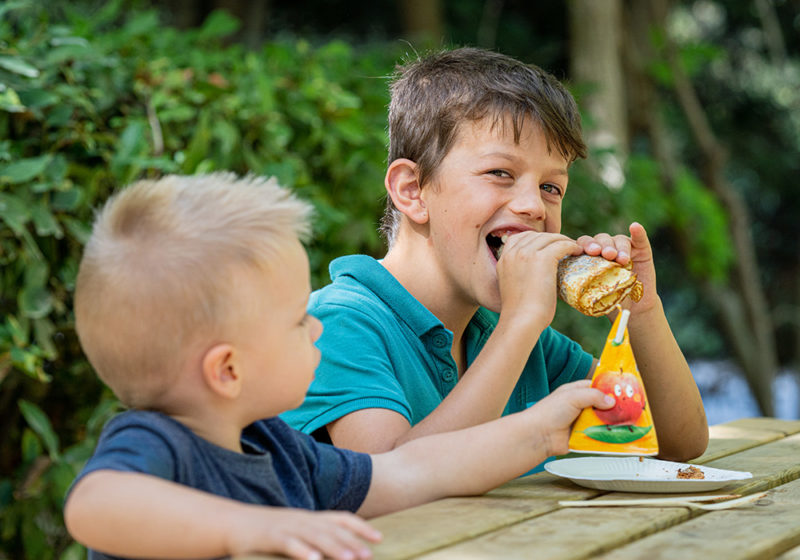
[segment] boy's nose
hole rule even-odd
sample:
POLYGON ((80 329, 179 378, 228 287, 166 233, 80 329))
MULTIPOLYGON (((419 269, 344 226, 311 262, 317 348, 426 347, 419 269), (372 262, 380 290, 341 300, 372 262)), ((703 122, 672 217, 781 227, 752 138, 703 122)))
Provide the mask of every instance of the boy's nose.
POLYGON ((541 191, 537 183, 536 185, 518 185, 518 188, 508 206, 514 213, 527 216, 535 220, 543 220, 545 217, 545 206, 541 196, 541 191))

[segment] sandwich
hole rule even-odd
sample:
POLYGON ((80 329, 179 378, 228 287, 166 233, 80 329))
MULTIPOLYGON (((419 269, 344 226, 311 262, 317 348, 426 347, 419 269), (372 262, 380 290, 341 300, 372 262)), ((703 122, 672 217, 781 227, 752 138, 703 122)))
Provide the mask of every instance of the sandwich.
POLYGON ((634 302, 638 302, 643 294, 643 286, 633 271, 631 262, 624 266, 600 256, 592 256, 584 254, 579 256, 567 256, 560 261, 558 267, 558 287, 560 297, 571 306, 586 315, 596 317, 607 314, 626 297, 630 296, 634 302))

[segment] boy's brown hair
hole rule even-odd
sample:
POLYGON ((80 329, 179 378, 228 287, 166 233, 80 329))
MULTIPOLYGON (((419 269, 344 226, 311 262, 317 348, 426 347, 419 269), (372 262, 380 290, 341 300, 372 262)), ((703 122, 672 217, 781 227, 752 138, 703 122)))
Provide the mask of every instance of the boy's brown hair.
POLYGON ((308 237, 311 207, 271 180, 254 177, 238 179, 233 173, 218 173, 188 177, 172 175, 156 181, 139 181, 112 196, 96 217, 92 234, 85 248, 76 283, 75 302, 76 329, 84 352, 99 376, 126 406, 141 408, 159 408, 159 401, 169 390, 192 350, 205 351, 204 344, 226 334, 235 322, 236 309, 231 309, 231 279, 241 266, 274 272, 281 264, 275 262, 283 248, 295 240, 308 237))
MULTIPOLYGON (((463 122, 491 118, 494 126, 512 124, 515 141, 519 141, 525 118, 531 118, 543 129, 549 148, 558 150, 569 162, 586 157, 586 146, 582 138, 580 115, 573 97, 555 77, 536 66, 526 64, 502 54, 475 48, 462 48, 434 54, 398 67, 390 87, 391 95, 389 110, 389 162, 405 157, 418 165, 418 184, 423 185, 432 178, 438 166, 451 148, 463 122)), ((391 246, 400 219, 397 210, 389 197, 380 228, 391 246)))

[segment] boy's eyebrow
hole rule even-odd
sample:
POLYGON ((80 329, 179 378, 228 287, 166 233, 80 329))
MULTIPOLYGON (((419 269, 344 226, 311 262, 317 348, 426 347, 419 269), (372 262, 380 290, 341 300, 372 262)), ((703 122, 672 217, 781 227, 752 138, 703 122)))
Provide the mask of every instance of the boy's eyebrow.
MULTIPOLYGON (((498 157, 514 162, 518 161, 520 158, 516 155, 505 152, 495 151, 482 154, 483 157, 498 157)), ((547 171, 546 175, 554 175, 569 176, 567 168, 554 168, 547 171)))

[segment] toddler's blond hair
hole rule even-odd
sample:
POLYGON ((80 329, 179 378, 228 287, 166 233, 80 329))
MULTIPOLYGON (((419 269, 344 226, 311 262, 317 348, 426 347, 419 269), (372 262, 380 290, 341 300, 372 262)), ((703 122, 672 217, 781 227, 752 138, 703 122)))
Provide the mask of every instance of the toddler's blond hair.
POLYGON ((250 176, 243 179, 226 172, 194 176, 171 175, 155 181, 143 179, 112 196, 97 216, 80 265, 75 292, 76 327, 82 348, 99 376, 127 406, 141 408, 158 408, 158 398, 170 388, 190 349, 218 337, 236 321, 229 281, 234 270, 242 266, 275 271, 276 259, 287 245, 309 236, 311 207, 272 180, 250 176))

